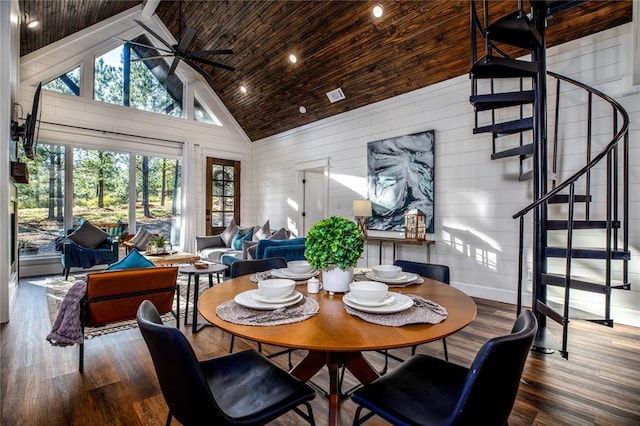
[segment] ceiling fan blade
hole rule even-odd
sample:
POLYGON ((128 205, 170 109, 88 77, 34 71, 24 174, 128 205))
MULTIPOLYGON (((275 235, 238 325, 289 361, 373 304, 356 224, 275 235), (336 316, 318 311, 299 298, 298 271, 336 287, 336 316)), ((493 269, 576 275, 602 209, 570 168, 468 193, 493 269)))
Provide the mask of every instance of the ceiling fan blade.
POLYGON ((168 75, 173 75, 173 74, 175 71, 180 60, 180 58, 179 56, 175 56, 170 68, 168 72, 168 75))
POLYGON ((207 73, 200 67, 195 63, 189 60, 190 59, 185 59, 184 62, 186 63, 205 78, 206 81, 209 81, 210 77, 211 76, 207 73))
POLYGON ((173 54, 168 54, 170 55, 159 55, 144 57, 135 59, 131 59, 130 62, 136 62, 149 60, 158 59, 168 58, 175 57, 173 54))
POLYGON ((191 27, 187 27, 186 32, 183 38, 181 39, 177 48, 177 50, 183 54, 185 53, 195 35, 195 31, 196 30, 191 27))
POLYGON ((218 50, 204 50, 187 52, 185 56, 204 56, 222 54, 233 54, 233 50, 229 49, 220 49, 218 50))
POLYGON ((172 46, 168 43, 142 22, 134 19, 134 23, 135 22, 158 40, 163 43, 166 47, 170 49, 171 52, 175 52, 172 46))
POLYGON ((150 49, 154 49, 161 52, 172 53, 172 51, 162 48, 161 48, 151 45, 140 43, 130 40, 124 39, 117 37, 112 37, 110 38, 115 39, 129 44, 138 46, 150 49))
POLYGON ((212 61, 203 58, 191 57, 189 58, 185 58, 185 60, 201 62, 202 63, 221 68, 231 71, 235 71, 235 68, 227 65, 212 61))

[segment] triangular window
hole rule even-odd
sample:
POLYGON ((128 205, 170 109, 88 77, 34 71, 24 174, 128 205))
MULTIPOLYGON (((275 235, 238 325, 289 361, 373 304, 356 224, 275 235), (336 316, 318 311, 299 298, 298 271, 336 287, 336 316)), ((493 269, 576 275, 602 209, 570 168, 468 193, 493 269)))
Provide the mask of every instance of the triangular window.
POLYGON ((55 78, 42 86, 43 89, 77 96, 79 96, 80 92, 80 67, 77 67, 72 70, 55 78))
POLYGON ((170 66, 161 56, 157 50, 151 47, 149 39, 142 34, 130 43, 126 43, 95 59, 94 88, 94 96, 96 100, 182 118, 183 82, 174 74, 167 76, 170 66))
POLYGON ((195 121, 210 124, 220 126, 222 125, 215 115, 209 112, 199 101, 195 96, 194 99, 194 116, 193 118, 195 121))

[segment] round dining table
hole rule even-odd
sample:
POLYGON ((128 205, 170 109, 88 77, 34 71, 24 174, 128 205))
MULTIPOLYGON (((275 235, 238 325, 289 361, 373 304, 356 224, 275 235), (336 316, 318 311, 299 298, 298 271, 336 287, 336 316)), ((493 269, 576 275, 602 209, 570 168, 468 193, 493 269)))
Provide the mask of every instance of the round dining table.
POLYGON ((345 366, 361 384, 368 384, 380 376, 363 356, 361 352, 412 346, 441 339, 461 330, 475 318, 477 310, 474 301, 460 290, 438 281, 423 278, 423 283, 399 288, 390 287, 390 291, 421 296, 446 308, 448 315, 445 320, 437 324, 420 323, 401 326, 388 326, 371 323, 346 312, 341 293, 332 294, 323 290, 315 294, 306 294, 306 282, 297 285, 295 289, 319 303, 319 312, 310 318, 298 322, 272 326, 241 325, 225 321, 216 314, 216 307, 232 299, 241 292, 257 288, 257 283, 250 281, 250 274, 228 280, 205 291, 199 299, 197 307, 202 316, 212 324, 231 334, 258 342, 288 348, 303 349, 308 351, 307 355, 291 370, 291 374, 306 383, 321 369, 326 366, 329 374, 329 425, 338 425, 339 394, 338 383, 340 366, 345 366))

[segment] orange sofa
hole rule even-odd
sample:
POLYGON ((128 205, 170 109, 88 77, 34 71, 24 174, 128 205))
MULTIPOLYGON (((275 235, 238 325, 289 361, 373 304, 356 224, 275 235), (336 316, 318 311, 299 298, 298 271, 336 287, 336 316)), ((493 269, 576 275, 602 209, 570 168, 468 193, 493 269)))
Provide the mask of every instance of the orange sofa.
MULTIPOLYGON (((87 274, 86 281, 87 285, 86 294, 81 306, 81 318, 82 334, 86 326, 95 327, 115 322, 135 319, 137 310, 142 301, 149 300, 156 306, 160 314, 173 313, 176 318, 176 323, 179 328, 179 302, 174 313, 172 309, 174 295, 179 298, 179 289, 177 282, 178 267, 152 267, 146 268, 93 272, 87 274)), ((79 370, 83 372, 84 350, 84 344, 80 344, 79 365, 79 370)))

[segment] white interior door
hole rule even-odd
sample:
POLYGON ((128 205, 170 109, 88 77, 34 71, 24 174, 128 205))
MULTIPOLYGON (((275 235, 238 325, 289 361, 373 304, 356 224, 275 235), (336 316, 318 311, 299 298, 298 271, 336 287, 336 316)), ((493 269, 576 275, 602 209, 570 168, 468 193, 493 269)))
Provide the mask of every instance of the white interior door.
POLYGON ((325 218, 326 210, 326 189, 325 174, 323 169, 317 169, 315 170, 305 170, 303 174, 303 190, 304 206, 303 210, 304 236, 306 236, 312 225, 325 218))

